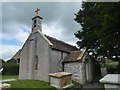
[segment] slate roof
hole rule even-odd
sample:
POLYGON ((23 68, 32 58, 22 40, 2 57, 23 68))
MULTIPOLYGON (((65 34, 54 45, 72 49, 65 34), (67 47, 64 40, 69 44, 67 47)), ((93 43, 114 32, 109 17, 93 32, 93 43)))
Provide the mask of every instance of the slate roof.
POLYGON ((67 55, 64 59, 64 61, 76 61, 78 57, 79 57, 82 52, 80 51, 71 51, 69 55, 67 55))
POLYGON ((63 62, 71 62, 78 61, 82 60, 82 59, 86 52, 86 48, 82 48, 84 49, 76 51, 71 51, 69 55, 68 55, 64 58, 63 62))
POLYGON ((59 50, 67 52, 69 52, 74 51, 79 49, 75 46, 73 46, 62 41, 58 40, 55 38, 45 35, 49 41, 53 44, 53 49, 59 50))

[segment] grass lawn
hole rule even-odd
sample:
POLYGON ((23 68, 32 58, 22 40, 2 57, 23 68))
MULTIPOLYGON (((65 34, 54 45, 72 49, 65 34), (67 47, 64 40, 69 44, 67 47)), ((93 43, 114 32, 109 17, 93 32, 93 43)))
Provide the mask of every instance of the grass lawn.
MULTIPOLYGON (((12 78, 17 79, 17 81, 6 82, 10 84, 11 84, 11 88, 27 88, 25 89, 30 88, 32 88, 29 90, 33 89, 34 90, 34 88, 41 88, 46 89, 44 88, 49 88, 50 89, 51 88, 53 90, 58 90, 54 88, 55 87, 50 86, 50 84, 43 81, 37 80, 18 80, 18 76, 19 75, 3 75, 2 78, 5 79, 14 79, 12 78)), ((74 87, 75 88, 79 88, 82 86, 78 83, 73 81, 74 87)), ((69 90, 68 88, 67 90, 69 90)), ((41 90, 42 89, 40 89, 40 90, 41 90)))
POLYGON ((18 75, 2 75, 2 79, 18 79, 18 75))
POLYGON ((17 81, 6 82, 10 84, 11 84, 11 88, 51 88, 55 90, 56 89, 52 87, 49 85, 50 84, 43 81, 35 80, 18 80, 18 75, 3 75, 2 77, 3 81, 5 79, 17 79, 17 81))
POLYGON ((50 84, 43 81, 35 80, 18 80, 16 81, 9 82, 7 83, 11 84, 11 88, 51 88, 55 90, 56 89, 52 87, 49 85, 50 84))

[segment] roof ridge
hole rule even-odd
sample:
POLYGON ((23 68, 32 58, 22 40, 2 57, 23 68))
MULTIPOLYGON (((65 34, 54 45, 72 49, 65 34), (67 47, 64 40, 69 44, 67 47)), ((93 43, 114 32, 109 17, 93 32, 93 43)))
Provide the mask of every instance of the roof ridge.
POLYGON ((50 36, 46 35, 44 35, 51 38, 55 40, 63 43, 72 47, 78 48, 76 46, 69 44, 63 41, 50 36))

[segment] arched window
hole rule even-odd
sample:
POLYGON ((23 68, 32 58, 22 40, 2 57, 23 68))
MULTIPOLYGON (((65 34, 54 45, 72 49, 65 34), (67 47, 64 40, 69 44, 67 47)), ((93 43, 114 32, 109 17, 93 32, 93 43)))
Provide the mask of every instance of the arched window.
POLYGON ((35 63, 35 70, 38 70, 38 56, 36 54, 35 63))

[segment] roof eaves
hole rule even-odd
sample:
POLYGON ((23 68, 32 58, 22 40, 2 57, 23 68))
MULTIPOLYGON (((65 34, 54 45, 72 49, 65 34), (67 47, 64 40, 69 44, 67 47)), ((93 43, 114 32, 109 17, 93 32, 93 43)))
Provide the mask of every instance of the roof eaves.
POLYGON ((80 60, 73 60, 75 61, 71 60, 67 60, 69 61, 63 61, 63 63, 67 63, 76 62, 80 62, 80 60))
POLYGON ((70 51, 59 49, 58 49, 53 46, 52 49, 58 51, 67 52, 65 53, 70 53, 70 51))

